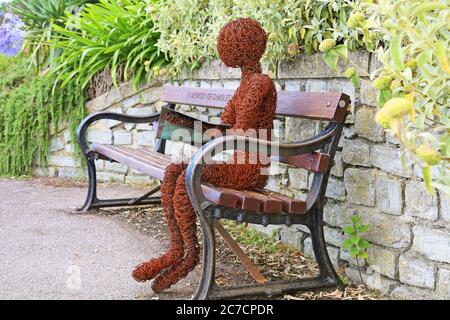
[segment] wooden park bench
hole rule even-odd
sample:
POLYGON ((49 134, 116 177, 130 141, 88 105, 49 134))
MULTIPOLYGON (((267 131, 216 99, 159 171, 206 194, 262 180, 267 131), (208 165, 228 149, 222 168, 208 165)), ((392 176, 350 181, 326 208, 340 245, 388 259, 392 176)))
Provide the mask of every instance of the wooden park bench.
MULTIPOLYGON (((279 91, 277 103, 277 116, 293 117, 327 121, 325 128, 317 135, 301 141, 290 143, 276 143, 243 136, 225 136, 216 138, 200 147, 188 164, 186 176, 186 185, 190 199, 200 221, 203 234, 203 259, 201 280, 194 299, 218 299, 247 296, 268 295, 278 295, 297 291, 339 286, 343 286, 329 258, 323 231, 323 209, 325 201, 325 193, 332 163, 350 105, 349 95, 338 92, 297 92, 279 91), (201 171, 204 164, 203 158, 211 158, 217 148, 233 150, 246 150, 257 142, 259 146, 277 146, 278 154, 271 154, 272 159, 295 167, 308 169, 315 174, 305 201, 266 190, 250 191, 239 191, 231 189, 214 187, 200 182, 201 171), (288 226, 299 224, 307 226, 310 230, 313 250, 320 269, 317 277, 287 281, 267 281, 220 224, 219 219, 229 219, 244 223, 266 225, 284 225, 288 226), (215 283, 215 231, 218 231, 257 282, 253 284, 219 288, 215 283)), ((89 183, 87 199, 80 210, 85 211, 94 208, 142 205, 160 203, 160 197, 155 195, 159 191, 159 187, 154 188, 139 198, 114 199, 106 200, 97 198, 95 160, 102 159, 121 163, 159 180, 163 179, 165 169, 171 162, 171 157, 165 154, 166 140, 157 141, 156 150, 97 144, 87 145, 86 133, 89 126, 98 120, 109 119, 131 123, 147 123, 157 125, 159 114, 144 116, 134 116, 108 112, 99 112, 91 115, 84 119, 78 129, 78 140, 87 161, 89 183)), ((165 86, 162 99, 172 109, 178 104, 217 108, 223 108, 234 93, 234 90, 193 88, 165 86)))

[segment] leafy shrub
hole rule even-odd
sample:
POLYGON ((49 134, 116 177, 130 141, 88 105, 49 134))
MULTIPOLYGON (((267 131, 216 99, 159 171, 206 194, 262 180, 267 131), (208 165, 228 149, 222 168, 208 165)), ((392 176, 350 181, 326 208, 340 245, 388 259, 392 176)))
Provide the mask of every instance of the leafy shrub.
POLYGON ((30 74, 28 66, 28 60, 21 55, 10 58, 0 55, 0 175, 31 175, 34 163, 43 166, 47 163, 50 133, 49 124, 52 124, 53 132, 57 131, 59 122, 67 122, 74 140, 75 129, 81 120, 85 116, 84 99, 83 93, 72 83, 64 90, 60 90, 51 96, 51 91, 54 79, 49 77, 30 74))
POLYGON ((363 25, 363 32, 375 32, 384 36, 386 45, 378 49, 378 56, 383 65, 380 70, 375 72, 373 86, 379 90, 378 104, 380 108, 376 120, 395 136, 403 148, 422 170, 425 182, 430 192, 433 186, 441 189, 450 195, 450 133, 449 82, 450 78, 449 51, 450 34, 448 22, 450 18, 450 1, 394 0, 379 0, 377 4, 370 4, 364 7, 366 15, 374 22, 370 29, 363 25))
POLYGON ((159 35, 151 30, 153 26, 153 20, 147 13, 149 3, 137 0, 124 0, 120 1, 102 0, 97 4, 87 4, 83 10, 76 15, 69 15, 64 20, 64 27, 57 24, 53 24, 53 29, 58 35, 57 41, 52 42, 54 46, 64 50, 57 60, 59 64, 55 70, 58 79, 62 81, 62 86, 73 80, 79 82, 81 89, 85 87, 93 76, 102 70, 111 69, 112 83, 117 84, 118 80, 116 76, 118 70, 122 65, 124 80, 128 80, 128 74, 132 75, 133 84, 137 86, 142 82, 149 79, 153 74, 145 72, 150 68, 162 66, 167 62, 155 45, 159 35))
POLYGON ((225 23, 238 17, 251 17, 259 21, 269 34, 269 44, 263 59, 273 72, 279 60, 290 59, 300 53, 311 53, 319 50, 320 43, 326 39, 334 39, 339 45, 344 43, 350 51, 362 46, 374 48, 373 38, 347 26, 347 20, 358 2, 347 0, 315 0, 309 1, 299 0, 295 1, 273 0, 227 0, 223 1, 205 0, 176 0, 159 2, 152 10, 152 15, 155 21, 155 30, 161 34, 157 45, 172 62, 172 74, 179 74, 187 68, 192 71, 203 62, 213 59, 217 56, 216 51, 217 36, 220 29, 225 23))

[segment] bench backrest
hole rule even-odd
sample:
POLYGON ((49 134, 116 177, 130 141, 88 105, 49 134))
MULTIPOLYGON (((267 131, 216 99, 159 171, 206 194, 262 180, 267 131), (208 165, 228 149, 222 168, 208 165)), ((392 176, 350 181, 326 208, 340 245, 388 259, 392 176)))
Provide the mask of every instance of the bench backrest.
MULTIPOLYGON (((349 96, 340 92, 306 92, 284 91, 277 91, 277 106, 276 113, 280 116, 297 117, 311 119, 323 120, 343 123, 347 115, 350 102, 349 96)), ((215 108, 223 108, 233 95, 235 90, 225 89, 213 89, 195 88, 175 86, 164 86, 162 100, 169 103, 191 105, 215 108)))
MULTIPOLYGON (((333 122, 344 123, 347 115, 350 104, 350 97, 344 93, 338 92, 309 92, 277 91, 277 104, 276 115, 282 116, 321 120, 333 122)), ((162 101, 173 104, 191 105, 214 108, 224 108, 236 90, 224 89, 211 89, 171 86, 166 85, 163 89, 162 101)), ((316 151, 307 154, 285 157, 273 157, 271 159, 284 163, 316 172, 327 172, 331 160, 329 155, 316 151)))

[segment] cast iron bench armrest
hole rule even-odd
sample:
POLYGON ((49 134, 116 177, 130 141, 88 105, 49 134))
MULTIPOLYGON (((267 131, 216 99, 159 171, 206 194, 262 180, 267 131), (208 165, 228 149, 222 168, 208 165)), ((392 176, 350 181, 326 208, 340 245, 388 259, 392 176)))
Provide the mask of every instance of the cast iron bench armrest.
POLYGON ((110 120, 114 120, 131 123, 148 123, 156 121, 159 119, 160 113, 155 113, 150 115, 138 116, 129 115, 117 113, 109 112, 98 112, 88 116, 82 121, 78 127, 77 132, 77 136, 81 150, 86 156, 90 153, 94 152, 88 145, 86 138, 86 131, 90 125, 97 121, 106 119, 110 120))
MULTIPOLYGON (((201 189, 201 185, 200 181, 202 169, 205 165, 205 161, 211 160, 217 151, 236 150, 245 151, 251 150, 250 146, 262 146, 267 151, 269 156, 271 151, 276 150, 277 152, 276 156, 291 156, 309 153, 324 147, 336 133, 337 124, 329 124, 321 133, 313 137, 300 141, 292 143, 286 143, 282 144, 269 141, 242 136, 234 135, 219 137, 202 146, 194 155, 190 161, 186 173, 186 188, 192 204, 196 212, 200 213, 208 203, 201 189)), ((202 215, 198 214, 203 224, 203 219, 202 215)))

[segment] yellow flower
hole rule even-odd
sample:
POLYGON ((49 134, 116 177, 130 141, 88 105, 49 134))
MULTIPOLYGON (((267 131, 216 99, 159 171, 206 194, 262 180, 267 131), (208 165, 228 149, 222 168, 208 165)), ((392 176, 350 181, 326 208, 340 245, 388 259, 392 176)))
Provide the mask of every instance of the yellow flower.
POLYGON ((336 45, 336 41, 333 39, 329 38, 322 41, 319 46, 319 50, 322 52, 326 52, 335 47, 336 45))
POLYGON ((411 70, 415 70, 417 67, 417 63, 416 59, 411 59, 407 61, 406 61, 405 65, 407 66, 405 67, 409 67, 411 70))
POLYGON ((150 65, 150 61, 145 61, 144 64, 144 68, 147 73, 149 70, 150 65))
POLYGON ((277 34, 274 32, 273 32, 269 34, 268 39, 271 41, 275 41, 277 38, 277 34))
POLYGON ((153 69, 153 76, 156 77, 159 75, 160 68, 157 66, 156 65, 153 69))
POLYGON ((386 76, 381 76, 379 77, 373 81, 372 86, 375 88, 379 90, 381 90, 389 88, 392 81, 392 80, 390 77, 386 76))
POLYGON ((383 110, 392 118, 399 118, 404 116, 410 113, 413 108, 413 104, 411 100, 405 98, 395 97, 397 98, 393 98, 386 102, 382 109, 383 110))
POLYGON ((382 109, 378 110, 377 114, 375 116, 375 122, 384 128, 386 128, 390 127, 390 124, 393 119, 386 111, 383 107, 382 109))
POLYGON ((417 156, 423 161, 427 164, 431 166, 435 165, 439 163, 441 159, 441 154, 437 151, 429 144, 422 144, 417 148, 416 152, 417 156))
POLYGON ((161 77, 165 76, 167 74, 167 70, 166 68, 162 68, 161 71, 160 69, 158 75, 161 77))
POLYGON ((355 28, 360 26, 361 24, 365 19, 365 15, 364 14, 360 12, 356 12, 349 17, 347 21, 347 26, 350 28, 355 28))

